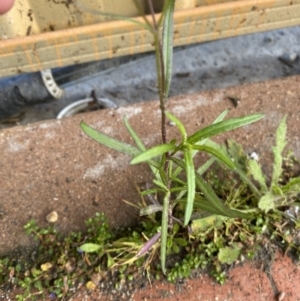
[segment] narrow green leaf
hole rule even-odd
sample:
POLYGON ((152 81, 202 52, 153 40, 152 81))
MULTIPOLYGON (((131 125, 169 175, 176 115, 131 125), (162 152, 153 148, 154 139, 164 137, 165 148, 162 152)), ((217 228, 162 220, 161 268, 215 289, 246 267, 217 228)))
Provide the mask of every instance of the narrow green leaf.
POLYGON ((264 192, 268 191, 268 187, 267 186, 265 177, 262 171, 261 167, 258 163, 257 161, 253 160, 249 160, 248 163, 248 167, 250 172, 253 177, 259 184, 264 192))
POLYGON ((182 140, 183 142, 181 143, 185 143, 187 138, 187 135, 186 130, 184 126, 179 119, 178 119, 173 115, 169 112, 166 112, 166 116, 172 121, 173 121, 179 130, 182 136, 182 140))
POLYGON ((106 13, 94 10, 89 8, 81 2, 79 4, 79 1, 76 1, 76 7, 77 5, 79 9, 94 15, 99 15, 109 17, 112 19, 128 21, 137 25, 145 29, 150 32, 153 32, 153 29, 151 25, 147 22, 144 23, 132 18, 121 15, 116 14, 112 13, 106 13))
MULTIPOLYGON (((177 166, 175 170, 173 172, 171 177, 170 178, 174 179, 175 178, 181 173, 183 169, 179 166, 177 166)), ((172 158, 174 158, 173 156, 172 158)), ((176 157, 175 159, 177 159, 176 157)), ((173 163, 173 160, 172 161, 173 163)))
POLYGON ((227 208, 224 204, 218 197, 214 191, 205 181, 200 175, 196 173, 196 182, 201 191, 210 205, 215 211, 217 214, 234 218, 243 218, 248 219, 246 218, 251 218, 251 215, 244 213, 240 211, 227 208))
POLYGON ((163 144, 156 146, 147 150, 146 151, 139 154, 132 159, 130 163, 132 165, 147 161, 153 158, 164 154, 170 151, 174 151, 176 149, 176 145, 172 144, 163 144))
POLYGON ((141 15, 144 20, 146 26, 145 28, 154 35, 155 34, 155 30, 154 26, 148 19, 144 11, 144 9, 141 5, 140 0, 133 0, 134 3, 138 11, 138 14, 140 17, 141 15))
POLYGON ((169 159, 169 164, 167 172, 169 180, 170 179, 172 178, 173 166, 173 161, 170 161, 169 159))
MULTIPOLYGON (((141 151, 146 151, 146 147, 133 129, 129 123, 129 122, 126 116, 124 116, 124 123, 126 128, 133 139, 138 147, 141 151)), ((153 173, 158 180, 160 180, 160 176, 158 170, 161 165, 157 162, 153 160, 149 160, 148 162, 151 169, 153 173)))
POLYGON ((203 139, 211 137, 221 133, 229 131, 237 128, 254 122, 259 120, 260 119, 265 115, 261 114, 254 114, 252 115, 248 115, 248 116, 233 118, 228 120, 217 122, 219 123, 212 124, 198 131, 189 137, 188 136, 187 142, 191 144, 194 144, 198 142, 203 139))
POLYGON ((163 189, 163 191, 167 192, 168 190, 168 189, 163 182, 162 182, 158 180, 154 179, 153 182, 153 183, 162 189, 163 189))
POLYGON ((187 200, 184 217, 184 224, 185 226, 189 223, 193 209, 194 198, 195 194, 195 186, 196 188, 195 179, 195 172, 194 165, 192 157, 191 150, 185 148, 184 153, 185 166, 187 181, 187 200))
POLYGON ((163 88, 165 80, 164 70, 163 67, 162 54, 160 50, 161 45, 160 40, 158 34, 154 34, 154 45, 155 51, 156 65, 156 69, 158 86, 160 103, 162 105, 161 101, 162 102, 164 98, 164 91, 165 89, 163 88))
POLYGON ((149 190, 142 190, 144 191, 140 192, 140 195, 145 196, 143 195, 148 195, 155 194, 159 192, 165 191, 165 189, 162 189, 164 190, 154 187, 156 188, 147 189, 149 190))
MULTIPOLYGON (((228 109, 224 111, 213 121, 212 125, 219 122, 223 120, 228 113, 229 111, 229 109, 228 109)), ((173 177, 177 177, 182 170, 183 169, 178 166, 174 172, 173 173, 173 177)), ((208 139, 204 139, 197 143, 197 144, 204 145, 207 140, 208 139)), ((193 159, 195 155, 196 155, 197 151, 193 151, 192 154, 193 159)), ((207 167, 203 167, 204 170, 207 167)), ((207 169, 209 167, 208 165, 207 169)), ((200 174, 202 174, 201 172, 200 174)), ((204 171, 203 172, 204 174, 204 171)))
POLYGON ((212 157, 210 159, 206 161, 203 165, 198 168, 197 173, 200 173, 198 174, 203 175, 211 166, 215 161, 215 159, 216 158, 212 157))
MULTIPOLYGON (((179 159, 175 157, 171 157, 170 160, 174 162, 178 166, 175 171, 173 175, 174 176, 179 170, 179 172, 186 169, 186 167, 183 160, 179 159)), ((179 200, 183 198, 183 197, 187 192, 187 190, 183 190, 177 195, 176 199, 179 200)), ((173 180, 174 182, 174 179, 173 180)))
POLYGON ((150 205, 146 207, 141 208, 140 211, 140 216, 149 215, 157 212, 162 211, 163 208, 162 205, 158 204, 154 204, 150 205))
POLYGON ((276 185, 282 173, 282 162, 283 158, 282 157, 282 153, 287 143, 286 138, 287 125, 286 122, 286 116, 284 116, 279 125, 276 132, 276 142, 275 147, 272 148, 274 156, 273 172, 271 186, 276 185))
POLYGON ((131 126, 129 123, 128 118, 127 120, 126 114, 123 118, 124 123, 127 130, 135 142, 138 147, 141 151, 145 151, 146 149, 145 145, 143 143, 131 126))
POLYGON ((139 154, 140 154, 140 150, 130 145, 115 139, 104 134, 94 129, 82 121, 80 124, 81 129, 89 136, 101 144, 107 147, 120 152, 124 153, 133 157, 139 154))
POLYGON ((282 187, 282 189, 283 193, 287 193, 291 192, 300 191, 300 177, 298 177, 290 179, 288 183, 282 187))
POLYGON ((101 246, 97 244, 91 243, 86 243, 79 247, 79 250, 83 252, 90 253, 96 252, 101 249, 101 246))
POLYGON ((160 163, 159 161, 160 167, 158 170, 160 178, 159 179, 160 182, 164 183, 164 185, 167 185, 168 180, 167 179, 167 175, 164 169, 165 164, 166 160, 166 153, 164 153, 161 158, 160 163))
POLYGON ((171 192, 181 192, 183 188, 184 187, 173 187, 175 188, 171 188, 170 191, 171 192))
POLYGON ((161 258, 161 263, 162 271, 165 275, 166 273, 166 260, 168 232, 168 227, 169 215, 168 217, 169 212, 170 192, 167 192, 164 197, 163 204, 162 220, 161 229, 161 248, 160 252, 161 258))
POLYGON ((226 116, 230 110, 231 109, 227 109, 225 110, 216 118, 212 124, 218 123, 219 122, 223 120, 226 116))
POLYGON ((231 169, 235 169, 235 165, 234 164, 231 160, 229 156, 224 152, 223 152, 221 148, 209 147, 211 146, 203 145, 190 145, 190 146, 192 149, 205 152, 213 156, 223 163, 228 167, 231 169))
MULTIPOLYGON (((186 182, 182 180, 179 178, 172 178, 172 182, 177 183, 181 186, 182 189, 182 186, 186 186, 187 188, 186 182)), ((171 162, 173 162, 172 160, 171 162)))
POLYGON ((215 208, 215 206, 211 206, 211 204, 204 198, 196 193, 194 203, 194 207, 195 209, 199 209, 206 212, 220 216, 220 210, 215 208))
POLYGON ((283 192, 280 185, 273 185, 272 188, 272 192, 274 195, 275 196, 284 196, 283 192))
POLYGON ((175 0, 168 0, 163 12, 164 16, 163 29, 163 38, 162 42, 163 56, 164 67, 165 83, 165 89, 164 93, 166 98, 168 96, 172 77, 173 51, 173 20, 174 8, 175 0))
MULTIPOLYGON (((230 110, 228 109, 224 110, 212 123, 212 125, 220 122, 223 121, 223 120, 226 116, 230 110)), ((203 139, 195 144, 199 145, 202 145, 206 143, 208 139, 207 137, 206 139, 203 139)))
POLYGON ((182 189, 176 197, 176 200, 181 200, 187 192, 188 191, 184 189, 183 190, 182 189))

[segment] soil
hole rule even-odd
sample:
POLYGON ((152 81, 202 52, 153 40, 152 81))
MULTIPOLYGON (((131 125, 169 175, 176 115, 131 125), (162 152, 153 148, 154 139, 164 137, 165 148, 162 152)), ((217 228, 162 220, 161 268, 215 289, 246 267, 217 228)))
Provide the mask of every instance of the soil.
MULTIPOLYGON (((195 271, 193 275, 188 279, 181 280, 174 284, 170 283, 165 280, 159 281, 156 280, 149 282, 146 277, 141 274, 137 275, 133 281, 125 284, 118 289, 114 287, 117 280, 112 277, 105 280, 93 291, 88 291, 83 285, 68 301, 94 301, 98 300, 105 301, 117 301, 121 300, 136 301, 159 300, 195 301, 200 300, 211 301, 220 300, 232 301, 243 300, 248 301, 252 300, 289 301, 295 301, 300 300, 300 293, 297 289, 296 283, 300 275, 300 268, 294 264, 290 258, 284 255, 278 250, 275 251, 270 248, 264 250, 264 254, 260 254, 254 261, 236 265, 231 267, 227 274, 227 280, 225 284, 221 285, 215 282, 210 276, 200 271, 195 271)), ((2 300, 15 300, 16 291, 1 293, 2 300)), ((48 301, 55 300, 49 297, 48 301)))
MULTIPOLYGON (((58 212, 57 229, 65 233, 84 229, 84 221, 96 211, 104 212, 113 226, 134 224, 136 217, 134 212, 123 203, 121 199, 134 200, 139 198, 133 183, 149 181, 149 173, 141 166, 127 167, 129 158, 106 149, 83 135, 78 126, 81 119, 92 126, 128 143, 132 143, 122 123, 122 117, 126 114, 131 124, 149 147, 160 141, 159 128, 159 108, 157 102, 149 102, 121 108, 89 113, 58 121, 48 121, 0 131, 0 151, 6 159, 1 161, 1 179, 0 204, 2 213, 0 221, 1 234, 0 247, 0 255, 8 254, 17 248, 32 248, 32 241, 25 236, 22 227, 32 217, 42 226, 46 225, 45 215, 54 210, 58 212)), ((231 108, 230 117, 262 112, 267 114, 262 121, 219 137, 215 139, 221 142, 231 137, 242 144, 249 153, 256 151, 268 172, 271 168, 271 146, 274 141, 275 130, 281 118, 287 113, 289 149, 293 150, 296 157, 300 157, 299 147, 300 77, 295 76, 288 78, 246 85, 197 94, 176 97, 170 100, 168 109, 181 119, 190 133, 208 124, 226 108, 231 108), (232 105, 231 97, 240 100, 237 106, 232 105)), ((99 287, 96 291, 88 292, 83 288, 71 298, 72 301, 87 300, 205 300, 276 300, 293 301, 300 300, 300 294, 297 288, 300 270, 290 259, 277 251, 273 257, 267 256, 252 262, 245 263, 230 270, 228 280, 223 287, 204 274, 174 285, 162 281, 149 284, 146 278, 137 283, 137 288, 127 294, 130 287, 122 289, 121 294, 112 290, 107 294, 107 289, 99 287)), ((4 291, 0 296, 4 300, 16 300, 4 291)), ((178 135, 175 128, 169 126, 170 138, 178 135)))

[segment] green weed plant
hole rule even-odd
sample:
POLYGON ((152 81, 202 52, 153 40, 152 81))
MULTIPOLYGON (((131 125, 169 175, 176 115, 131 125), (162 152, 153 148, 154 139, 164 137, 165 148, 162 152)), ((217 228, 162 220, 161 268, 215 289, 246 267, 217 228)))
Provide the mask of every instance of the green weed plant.
MULTIPOLYGON (((161 127, 162 143, 147 149, 124 115, 124 124, 136 145, 129 145, 97 131, 82 121, 80 126, 84 132, 99 143, 117 151, 122 152, 132 157, 130 164, 147 163, 153 173, 153 185, 150 189, 143 191, 141 195, 162 195, 160 203, 158 199, 150 205, 142 207, 139 215, 143 216, 147 215, 152 216, 160 211, 160 225, 156 232, 137 252, 133 260, 147 253, 152 248, 160 244, 160 264, 162 272, 166 275, 166 264, 167 254, 172 250, 180 250, 174 234, 176 227, 184 228, 187 233, 191 229, 194 234, 207 223, 215 227, 227 219, 255 219, 262 211, 265 215, 281 206, 295 205, 294 198, 297 193, 295 188, 298 184, 297 180, 282 189, 277 183, 282 170, 282 152, 286 144, 285 139, 286 124, 284 119, 277 130, 276 145, 273 150, 274 154, 274 169, 271 183, 269 188, 259 165, 256 161, 247 161, 250 166, 242 166, 239 160, 233 158, 234 149, 227 151, 221 146, 212 141, 210 137, 256 122, 262 118, 264 114, 256 114, 224 120, 228 110, 224 111, 212 124, 188 136, 185 127, 177 117, 166 111, 166 107, 172 74, 173 28, 174 0, 164 2, 163 12, 157 21, 153 10, 151 1, 148 2, 152 18, 152 23, 145 17, 143 26, 153 34, 156 56, 157 74, 161 114, 161 127), (231 172, 235 172, 258 201, 251 204, 251 209, 224 202, 204 179, 202 175, 213 161, 221 163, 231 172), (181 135, 181 141, 167 139, 166 123, 168 119, 174 123, 181 135), (206 153, 212 158, 200 168, 195 167, 193 157, 200 152, 206 153), (193 215, 198 209, 209 215, 202 219, 194 220, 193 215), (259 190, 253 182, 252 178, 261 185, 259 190)), ((233 263, 234 259, 223 260, 228 253, 239 255, 237 246, 223 248, 218 256, 221 262, 233 263)), ((82 246, 86 252, 90 251, 87 245, 82 246)), ((186 242, 181 241, 181 246, 184 246, 186 242)))
MULTIPOLYGON (((219 134, 256 122, 262 118, 263 114, 254 114, 238 118, 224 119, 229 111, 222 112, 213 123, 188 136, 182 121, 166 110, 172 71, 172 53, 174 0, 165 1, 162 13, 159 18, 153 13, 152 1, 148 0, 151 14, 151 22, 145 15, 144 22, 139 24, 153 33, 155 47, 161 114, 161 144, 147 148, 124 116, 124 124, 136 145, 130 145, 104 134, 81 121, 81 129, 89 136, 101 144, 130 156, 130 164, 147 164, 153 173, 152 185, 141 192, 141 203, 127 202, 139 209, 141 218, 136 228, 117 231, 109 229, 105 216, 98 213, 87 221, 87 234, 72 233, 65 239, 52 227, 41 230, 32 220, 25 227, 26 232, 35 237, 39 245, 32 260, 4 258, 0 260, 0 283, 21 287, 24 293, 17 296, 17 301, 45 299, 51 295, 60 300, 66 300, 81 283, 86 283, 87 289, 93 289, 99 281, 94 281, 109 271, 118 271, 118 279, 132 281, 134 270, 143 267, 150 280, 152 275, 159 279, 163 274, 172 282, 189 276, 198 269, 207 269, 218 282, 225 283, 227 267, 247 259, 252 259, 264 241, 274 242, 300 259, 300 242, 293 238, 300 227, 298 212, 299 205, 300 177, 290 174, 286 177, 287 163, 297 164, 290 156, 285 159, 283 152, 286 146, 286 116, 282 119, 276 132, 276 140, 273 149, 274 159, 272 176, 268 179, 258 161, 249 158, 241 146, 229 139, 226 146, 216 143, 210 139, 219 134), (168 139, 166 125, 168 120, 175 124, 181 136, 179 141, 168 139), (195 166, 194 158, 200 151, 208 154, 209 158, 202 166, 195 166)), ((116 288, 120 287, 117 281, 116 288)))
MULTIPOLYGON (((143 26, 153 34, 155 48, 161 115, 161 127, 162 143, 151 148, 148 150, 124 116, 124 122, 125 126, 137 146, 129 145, 97 131, 82 121, 80 126, 84 132, 99 143, 112 149, 126 154, 132 157, 130 164, 147 163, 152 170, 154 178, 151 190, 143 193, 150 194, 163 194, 162 204, 154 204, 143 211, 156 209, 162 212, 159 234, 155 236, 160 242, 160 262, 162 271, 166 275, 166 259, 170 235, 175 221, 180 223, 187 228, 193 212, 197 188, 206 197, 199 204, 202 210, 215 214, 238 218, 250 218, 249 214, 238 210, 229 208, 221 201, 194 166, 193 157, 200 152, 207 153, 224 164, 231 170, 237 170, 236 166, 226 152, 218 145, 209 139, 214 136, 252 123, 262 118, 264 114, 255 114, 242 117, 223 120, 228 111, 223 112, 212 124, 188 136, 185 128, 179 119, 166 110, 166 106, 172 75, 173 28, 174 0, 164 2, 163 12, 157 22, 152 6, 152 2, 148 1, 152 17, 152 23, 145 17, 143 26), (181 135, 181 141, 172 140, 168 141, 166 128, 167 118, 175 124, 181 135), (178 203, 183 207, 184 215, 183 219, 174 217, 173 212, 178 203), (178 159, 178 154, 182 155, 184 159, 178 159)), ((84 250, 89 251, 86 244, 84 250)))
MULTIPOLYGON (((262 118, 263 114, 256 114, 224 120, 228 111, 223 112, 212 124, 188 136, 185 128, 179 119, 165 110, 172 76, 173 24, 174 0, 165 1, 162 16, 156 21, 150 1, 149 6, 152 13, 152 24, 144 17, 146 29, 153 33, 156 55, 157 73, 161 113, 161 125, 162 143, 151 148, 148 150, 124 116, 124 123, 136 146, 126 144, 95 130, 82 121, 81 128, 85 133, 98 142, 110 148, 124 153, 132 157, 131 164, 147 163, 152 170, 154 180, 151 189, 144 191, 141 195, 163 195, 161 203, 157 202, 141 209, 140 215, 152 215, 156 212, 161 212, 160 227, 157 234, 147 242, 147 246, 143 249, 145 253, 159 241, 160 247, 160 262, 162 271, 166 275, 166 257, 171 248, 176 248, 174 236, 174 228, 179 225, 188 231, 190 222, 194 233, 201 229, 206 222, 214 227, 227 219, 254 219, 262 212, 268 214, 272 209, 273 213, 277 207, 295 206, 294 198, 297 194, 297 180, 282 189, 277 183, 282 170, 282 152, 286 144, 285 140, 286 124, 284 118, 277 131, 276 140, 276 145, 273 150, 274 154, 274 167, 270 187, 268 187, 260 166, 255 160, 247 161, 250 166, 241 166, 240 161, 232 158, 234 150, 225 151, 223 147, 213 142, 210 138, 217 135, 257 121, 262 118), (203 179, 202 175, 213 160, 220 162, 229 170, 238 174, 240 178, 253 195, 258 200, 251 209, 234 206, 229 206, 220 199, 212 187, 203 179), (166 121, 168 119, 175 124, 181 135, 181 141, 167 140, 166 121), (200 152, 206 152, 212 159, 198 169, 194 165, 193 157, 200 152), (191 220, 196 210, 201 210, 210 215, 200 220, 191 220), (252 178, 261 185, 259 190, 253 182, 252 178), (244 171, 248 169, 248 174, 244 171)), ((220 261, 229 263, 238 257, 239 253, 236 246, 222 248, 218 256, 220 261), (232 259, 225 261, 226 254, 230 254, 232 259)), ((136 257, 141 256, 142 252, 138 251, 136 257)))

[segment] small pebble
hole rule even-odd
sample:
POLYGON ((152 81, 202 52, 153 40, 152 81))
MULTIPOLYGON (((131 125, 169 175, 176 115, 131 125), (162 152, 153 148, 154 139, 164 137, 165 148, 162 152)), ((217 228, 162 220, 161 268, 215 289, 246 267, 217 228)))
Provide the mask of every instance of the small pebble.
POLYGON ((279 60, 285 64, 290 67, 293 67, 293 63, 298 59, 298 54, 294 53, 285 53, 279 57, 279 60))
POLYGON ((52 223, 53 223, 57 222, 58 218, 58 215, 56 211, 53 211, 47 215, 46 218, 47 222, 52 223))
POLYGON ((259 156, 256 152, 252 152, 250 155, 250 159, 257 161, 259 160, 259 156))
POLYGON ((49 262, 42 264, 40 268, 41 268, 41 270, 45 272, 52 268, 53 265, 49 262))
POLYGON ((190 73, 189 71, 185 72, 178 72, 176 73, 176 77, 181 78, 187 77, 191 74, 190 73))
POLYGON ((293 62, 297 59, 298 56, 297 53, 286 53, 281 56, 282 58, 287 60, 288 61, 292 63, 293 62))
POLYGON ((91 281, 96 285, 98 285, 99 284, 101 279, 101 275, 98 273, 93 273, 91 276, 91 281))
POLYGON ((96 286, 92 281, 88 281, 86 284, 86 288, 91 291, 95 289, 96 287, 96 286))
POLYGON ((76 260, 74 258, 70 258, 66 263, 64 266, 68 274, 69 272, 69 274, 75 271, 76 267, 76 260))
POLYGON ((263 40, 264 43, 269 43, 273 41, 273 39, 271 37, 267 36, 265 36, 263 40))
POLYGON ((228 96, 226 97, 230 100, 234 107, 238 107, 238 106, 240 103, 240 99, 237 97, 232 96, 228 96))

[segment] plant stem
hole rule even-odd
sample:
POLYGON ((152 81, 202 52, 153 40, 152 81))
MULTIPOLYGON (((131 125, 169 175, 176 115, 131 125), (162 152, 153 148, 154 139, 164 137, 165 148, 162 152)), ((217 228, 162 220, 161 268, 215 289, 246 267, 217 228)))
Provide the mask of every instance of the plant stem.
POLYGON ((169 215, 169 209, 170 203, 169 205, 170 196, 170 192, 167 192, 164 198, 163 203, 162 221, 161 230, 161 267, 164 274, 166 274, 166 267, 165 265, 166 259, 167 237, 168 235, 169 215))
POLYGON ((162 47, 161 43, 159 39, 159 32, 156 32, 157 36, 155 37, 156 41, 156 48, 157 46, 156 53, 156 57, 158 73, 159 95, 160 100, 161 120, 161 125, 162 143, 167 143, 166 122, 165 105, 166 101, 165 86, 165 82, 164 65, 162 47))
MULTIPOLYGON (((168 95, 166 83, 167 82, 166 75, 164 58, 163 45, 162 40, 160 34, 160 26, 162 19, 166 16, 162 15, 158 24, 155 18, 155 12, 154 12, 152 0, 148 0, 149 9, 152 16, 153 22, 153 28, 155 47, 155 51, 157 74, 159 90, 159 94, 161 115, 161 127, 162 143, 167 143, 167 137, 166 124, 167 120, 166 115, 166 107, 165 107, 168 95)), ((168 230, 172 228, 173 221, 172 216, 172 206, 170 203, 171 194, 170 193, 171 182, 169 178, 170 159, 170 155, 171 154, 167 153, 165 162, 163 168, 167 183, 168 191, 165 195, 163 201, 162 217, 161 230, 161 264, 162 270, 165 275, 166 271, 166 254, 167 244, 168 230)))
POLYGON ((150 12, 152 17, 154 28, 157 29, 158 27, 155 17, 155 13, 154 10, 152 0, 148 0, 148 4, 150 12))
POLYGON ((161 118, 161 127, 162 141, 163 143, 167 143, 166 123, 165 106, 167 96, 165 92, 166 86, 165 81, 166 83, 165 74, 165 70, 163 55, 162 43, 160 37, 160 32, 158 24, 156 21, 152 0, 148 0, 148 4, 151 16, 152 16, 154 33, 155 50, 156 58, 157 73, 158 77, 159 93, 160 102, 161 118))
POLYGON ((165 93, 165 78, 164 65, 163 54, 162 45, 159 36, 159 30, 157 29, 155 33, 156 56, 157 69, 158 73, 159 97, 160 99, 161 121, 161 127, 162 141, 163 143, 167 143, 166 122, 165 105, 167 97, 165 93))

